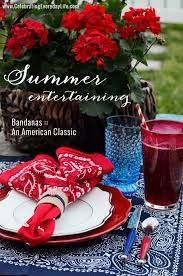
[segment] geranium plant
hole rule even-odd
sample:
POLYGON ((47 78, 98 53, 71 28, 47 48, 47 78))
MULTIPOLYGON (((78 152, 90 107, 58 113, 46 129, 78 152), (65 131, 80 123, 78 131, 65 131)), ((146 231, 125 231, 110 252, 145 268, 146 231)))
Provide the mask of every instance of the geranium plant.
MULTIPOLYGON (((125 1, 115 0, 109 0, 102 3, 89 4, 85 3, 76 10, 55 10, 51 12, 48 10, 27 10, 18 12, 0 10, 1 26, 4 46, 3 51, 3 57, 1 65, 1 74, 3 75, 14 68, 23 69, 27 63, 31 66, 28 74, 43 77, 46 75, 64 76, 65 75, 84 77, 89 76, 93 77, 99 75, 101 79, 107 78, 107 81, 98 87, 92 84, 87 85, 81 84, 77 86, 77 90, 80 94, 101 95, 106 93, 109 95, 129 95, 131 100, 135 102, 139 102, 143 101, 143 95, 140 84, 140 77, 136 69, 138 63, 146 64, 146 55, 153 44, 161 41, 159 36, 160 32, 160 19, 153 8, 141 9, 130 8, 129 11, 121 12, 125 6, 125 1), (132 66, 132 60, 136 60, 136 64, 132 66)), ((106 101, 104 102, 83 102, 79 102, 81 112, 91 116, 102 116, 110 113, 120 106, 119 102, 106 101)), ((61 94, 66 91, 73 90, 73 86, 69 83, 63 87, 58 87, 53 84, 42 84, 37 85, 25 82, 17 87, 29 91, 41 93, 44 90, 54 90, 57 94, 61 94)), ((77 1, 71 0, 66 3, 76 5, 77 1)))

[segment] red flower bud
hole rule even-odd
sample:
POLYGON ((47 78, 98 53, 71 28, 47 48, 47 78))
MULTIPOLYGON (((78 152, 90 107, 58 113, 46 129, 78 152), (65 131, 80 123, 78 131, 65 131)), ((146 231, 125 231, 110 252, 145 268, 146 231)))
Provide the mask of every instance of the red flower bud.
POLYGON ((99 58, 96 63, 98 69, 99 68, 104 68, 105 66, 104 60, 101 58, 99 58))
POLYGON ((3 21, 5 18, 5 12, 4 8, 1 7, 0 10, 0 21, 3 21))

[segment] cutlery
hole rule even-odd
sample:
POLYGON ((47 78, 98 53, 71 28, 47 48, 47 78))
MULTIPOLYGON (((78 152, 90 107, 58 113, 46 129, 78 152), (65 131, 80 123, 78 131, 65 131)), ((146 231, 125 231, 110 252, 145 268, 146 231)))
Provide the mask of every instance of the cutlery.
POLYGON ((145 235, 142 241, 140 253, 140 259, 138 260, 138 264, 140 265, 144 265, 146 256, 151 244, 151 236, 150 236, 159 226, 159 221, 157 219, 153 217, 150 217, 146 219, 142 222, 142 230, 144 231, 145 235))
POLYGON ((127 260, 129 254, 134 243, 136 238, 137 230, 139 223, 141 215, 142 210, 142 206, 138 206, 134 211, 131 216, 129 220, 127 228, 131 229, 130 230, 124 247, 123 255, 121 255, 121 259, 125 261, 127 260))

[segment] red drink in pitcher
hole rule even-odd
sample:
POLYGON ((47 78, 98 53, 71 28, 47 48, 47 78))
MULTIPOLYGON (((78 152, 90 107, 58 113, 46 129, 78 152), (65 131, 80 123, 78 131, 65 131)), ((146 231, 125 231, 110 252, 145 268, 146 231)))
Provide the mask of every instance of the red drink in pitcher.
POLYGON ((167 210, 171 209, 175 207, 179 199, 180 192, 181 186, 183 179, 183 123, 179 122, 164 120, 155 120, 149 121, 147 123, 149 130, 147 130, 142 124, 142 139, 143 155, 144 171, 145 193, 145 202, 146 206, 157 209, 163 210, 167 210))

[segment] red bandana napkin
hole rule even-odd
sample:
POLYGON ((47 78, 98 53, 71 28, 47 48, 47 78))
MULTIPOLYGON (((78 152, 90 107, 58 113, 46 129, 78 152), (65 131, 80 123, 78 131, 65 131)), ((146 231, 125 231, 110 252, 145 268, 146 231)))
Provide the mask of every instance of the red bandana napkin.
POLYGON ((112 164, 102 155, 97 153, 91 154, 86 154, 70 148, 65 147, 61 147, 56 152, 59 162, 58 164, 51 156, 41 154, 32 160, 19 165, 5 172, 0 175, 0 183, 7 187, 18 191, 38 201, 37 207, 33 216, 29 219, 25 225, 21 227, 18 233, 21 239, 32 246, 37 246, 46 242, 52 236, 55 226, 55 219, 60 216, 67 204, 71 203, 88 192, 100 182, 104 174, 112 172, 113 168, 112 164))

